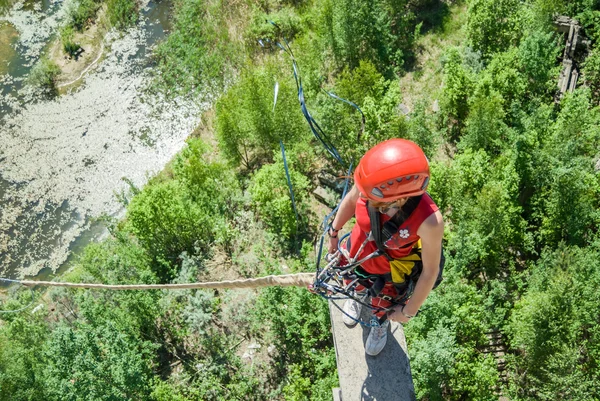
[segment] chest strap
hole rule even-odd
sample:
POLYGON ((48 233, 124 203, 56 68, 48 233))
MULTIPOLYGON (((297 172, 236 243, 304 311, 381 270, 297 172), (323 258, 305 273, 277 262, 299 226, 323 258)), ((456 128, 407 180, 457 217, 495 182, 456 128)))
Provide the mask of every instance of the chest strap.
POLYGON ((393 235, 397 233, 402 224, 406 221, 418 206, 423 195, 420 195, 415 197, 410 197, 407 201, 396 213, 392 218, 382 225, 381 222, 381 214, 376 207, 373 207, 368 200, 367 203, 367 207, 371 228, 371 234, 379 251, 379 256, 385 256, 388 261, 394 260, 385 249, 384 243, 388 241, 393 235))

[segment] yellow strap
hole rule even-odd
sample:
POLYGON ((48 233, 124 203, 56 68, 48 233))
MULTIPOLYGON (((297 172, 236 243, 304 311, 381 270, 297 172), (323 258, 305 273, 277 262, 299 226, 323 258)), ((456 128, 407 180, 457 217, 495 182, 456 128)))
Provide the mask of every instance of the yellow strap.
POLYGON ((405 257, 397 259, 392 260, 390 263, 392 279, 393 283, 403 283, 405 280, 405 276, 410 275, 416 263, 414 262, 421 261, 421 242, 419 239, 413 248, 411 253, 405 257))

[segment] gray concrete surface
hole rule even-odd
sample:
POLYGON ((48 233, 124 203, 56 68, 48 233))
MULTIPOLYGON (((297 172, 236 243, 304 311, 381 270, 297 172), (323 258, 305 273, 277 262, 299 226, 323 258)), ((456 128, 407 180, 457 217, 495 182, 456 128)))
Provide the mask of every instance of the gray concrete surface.
MULTIPOLYGON (((350 329, 342 321, 343 314, 331 303, 335 302, 341 308, 345 300, 329 301, 330 313, 336 351, 337 365, 341 391, 341 401, 414 401, 415 397, 409 361, 402 325, 392 321, 389 328, 387 344, 379 355, 372 357, 365 354, 364 347, 370 329, 358 324, 350 329)), ((367 307, 362 309, 362 320, 368 322, 370 318, 370 312, 367 307)))

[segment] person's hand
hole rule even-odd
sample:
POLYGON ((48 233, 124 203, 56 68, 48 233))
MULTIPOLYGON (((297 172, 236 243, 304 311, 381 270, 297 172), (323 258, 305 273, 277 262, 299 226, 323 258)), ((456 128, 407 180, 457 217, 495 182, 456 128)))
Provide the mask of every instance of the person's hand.
POLYGON ((404 306, 399 306, 401 307, 396 308, 392 313, 388 315, 388 319, 394 321, 402 323, 408 323, 412 318, 412 316, 404 314, 404 306))
POLYGON ((328 236, 328 253, 332 255, 336 253, 338 251, 338 247, 339 239, 337 236, 335 237, 328 236))

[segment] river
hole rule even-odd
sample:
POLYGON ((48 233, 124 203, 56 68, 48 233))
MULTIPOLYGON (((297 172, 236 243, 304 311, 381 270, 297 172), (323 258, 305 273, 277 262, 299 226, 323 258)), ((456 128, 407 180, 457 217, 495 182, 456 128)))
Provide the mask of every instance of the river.
POLYGON ((140 187, 184 146, 186 138, 199 123, 201 111, 207 106, 191 99, 166 99, 158 94, 150 94, 145 90, 152 77, 151 48, 164 37, 168 22, 169 3, 150 1, 143 7, 139 24, 123 34, 111 31, 104 40, 106 50, 100 62, 83 77, 83 83, 74 90, 51 100, 41 98, 23 82, 34 63, 47 48, 64 18, 68 4, 60 0, 50 0, 10 3, 6 0, 0 0, 0 76, 2 87, 0 102, 0 255, 0 275, 4 277, 49 276, 68 265, 68 261, 87 243, 101 237, 105 231, 97 218, 103 215, 120 217, 124 209, 115 196, 129 188, 125 179, 140 187))

